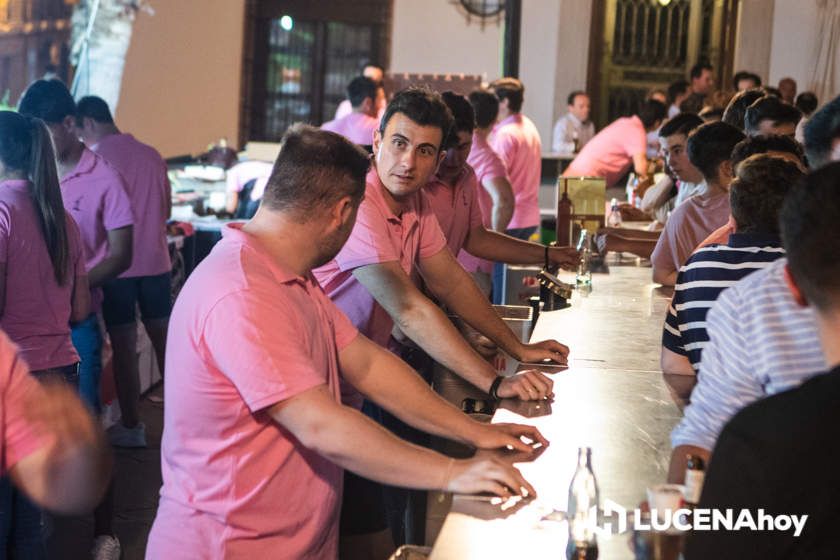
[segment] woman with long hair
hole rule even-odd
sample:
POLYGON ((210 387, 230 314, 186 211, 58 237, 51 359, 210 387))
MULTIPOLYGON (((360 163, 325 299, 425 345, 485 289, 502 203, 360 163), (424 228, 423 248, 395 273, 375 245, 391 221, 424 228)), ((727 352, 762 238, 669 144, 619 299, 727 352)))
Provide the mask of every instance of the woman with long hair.
MULTIPOLYGON (((77 225, 63 206, 52 142, 46 125, 41 121, 9 111, 0 111, 0 326, 17 346, 34 375, 40 379, 58 378, 78 386, 78 355, 72 343, 70 323, 84 319, 89 314, 90 298, 80 235, 77 225)), ((0 557, 45 558, 46 552, 41 527, 41 512, 4 479, 0 484, 0 557)))

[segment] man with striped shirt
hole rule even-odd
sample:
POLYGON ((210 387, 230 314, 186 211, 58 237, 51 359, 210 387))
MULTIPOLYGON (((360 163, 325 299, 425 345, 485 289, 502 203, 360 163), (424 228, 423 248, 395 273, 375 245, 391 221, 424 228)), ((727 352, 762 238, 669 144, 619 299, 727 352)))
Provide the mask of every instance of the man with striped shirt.
POLYGON ((701 354, 709 339, 706 330, 706 314, 721 292, 751 273, 763 268, 784 255, 779 236, 778 215, 786 193, 803 177, 798 165, 784 159, 765 154, 751 156, 739 166, 737 178, 731 183, 730 204, 738 232, 731 235, 727 244, 706 246, 693 254, 679 272, 674 295, 663 330, 661 365, 665 374, 692 374, 700 370, 701 354))

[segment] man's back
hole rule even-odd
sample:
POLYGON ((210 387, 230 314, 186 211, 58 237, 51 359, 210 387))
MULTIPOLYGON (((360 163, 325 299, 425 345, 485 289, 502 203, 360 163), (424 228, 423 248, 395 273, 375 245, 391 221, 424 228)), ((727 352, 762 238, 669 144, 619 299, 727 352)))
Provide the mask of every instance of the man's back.
POLYGON ((744 409, 728 423, 721 435, 706 478, 699 508, 718 508, 749 509, 756 517, 760 508, 770 515, 808 515, 801 535, 795 538, 793 530, 696 532, 688 542, 686 556, 687 560, 712 558, 727 559, 836 558, 836 524, 840 517, 840 449, 840 437, 840 367, 824 375, 818 375, 798 388, 767 398, 744 409))
POLYGON ((164 434, 161 448, 163 483, 158 514, 150 537, 147 558, 201 557, 206 558, 250 557, 315 558, 335 556, 342 471, 337 465, 309 450, 270 419, 265 409, 323 383, 338 402, 339 398, 337 351, 353 340, 357 332, 335 308, 311 276, 303 278, 281 267, 237 225, 226 226, 222 239, 188 279, 174 307, 169 330, 166 385, 167 399, 178 406, 167 406, 164 417, 164 434), (204 550, 194 550, 197 543, 204 544, 204 550))
POLYGON ((133 257, 131 267, 119 277, 153 276, 164 273, 171 269, 171 265, 166 238, 166 223, 169 218, 168 211, 171 193, 166 164, 158 152, 152 147, 142 143, 129 134, 112 134, 102 138, 93 149, 121 174, 125 182, 126 192, 130 199, 135 220, 133 235, 133 257))
POLYGON ((379 123, 378 119, 362 113, 352 112, 342 117, 325 123, 321 127, 321 129, 340 134, 352 142, 364 146, 370 146, 373 142, 373 134, 379 123))
POLYGON ((516 113, 498 123, 490 138, 491 146, 504 162, 515 197, 515 208, 512 220, 508 225, 508 229, 518 229, 539 226, 540 220, 538 197, 541 173, 541 140, 536 127, 530 119, 520 113, 516 113))
POLYGON ((645 128, 638 116, 620 118, 606 127, 593 137, 582 149, 563 174, 565 176, 589 176, 604 177, 608 186, 614 186, 631 168, 634 156, 638 154, 644 154, 647 146, 645 128))
POLYGON ((692 392, 690 405, 686 408, 684 417, 671 434, 672 446, 693 445, 712 450, 722 427, 740 410, 759 399, 797 386, 817 372, 825 371, 826 365, 821 349, 813 309, 798 306, 788 289, 784 277, 785 259, 779 259, 766 268, 750 275, 740 282, 723 292, 707 316, 707 326, 710 342, 704 350, 697 385, 692 392))

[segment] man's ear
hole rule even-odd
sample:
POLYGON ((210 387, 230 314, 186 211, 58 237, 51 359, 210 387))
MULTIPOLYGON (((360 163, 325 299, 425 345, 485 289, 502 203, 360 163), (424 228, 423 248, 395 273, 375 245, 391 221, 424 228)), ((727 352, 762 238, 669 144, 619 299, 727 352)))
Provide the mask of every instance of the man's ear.
POLYGON ((789 265, 784 266, 784 276, 785 282, 791 294, 796 302, 799 306, 806 307, 809 305, 807 299, 797 284, 790 270, 789 265))
POLYGON ((76 132, 76 121, 75 117, 71 115, 68 115, 63 119, 62 124, 63 128, 69 133, 75 136, 76 132))
POLYGON ((721 177, 725 177, 730 179, 734 177, 734 169, 731 160, 727 159, 722 162, 719 171, 721 177))
POLYGON ((840 137, 834 138, 832 142, 832 146, 830 156, 830 161, 840 161, 840 137))
POLYGON ((375 160, 378 160, 379 152, 381 147, 382 139, 382 131, 378 128, 374 130, 373 137, 373 145, 372 143, 373 156, 375 160))

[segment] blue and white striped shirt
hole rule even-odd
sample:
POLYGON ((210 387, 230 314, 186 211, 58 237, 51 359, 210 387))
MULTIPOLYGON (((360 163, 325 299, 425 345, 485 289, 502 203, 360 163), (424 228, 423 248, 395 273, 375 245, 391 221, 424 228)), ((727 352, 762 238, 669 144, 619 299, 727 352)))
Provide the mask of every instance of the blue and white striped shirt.
POLYGON ((680 270, 675 287, 675 291, 664 325, 662 343, 664 347, 675 353, 687 356, 695 372, 699 369, 702 351, 708 341, 706 326, 706 317, 709 309, 723 291, 753 272, 764 268, 785 255, 778 236, 743 233, 732 233, 726 245, 710 245, 697 250, 680 270))
POLYGON ((796 387, 809 378, 827 370, 818 334, 815 310, 797 305, 784 280, 785 259, 779 259, 766 268, 748 276, 722 293, 707 315, 707 327, 710 341, 703 351, 702 365, 684 417, 671 434, 672 446, 691 445, 712 450, 723 426, 740 410, 763 397, 796 387))

